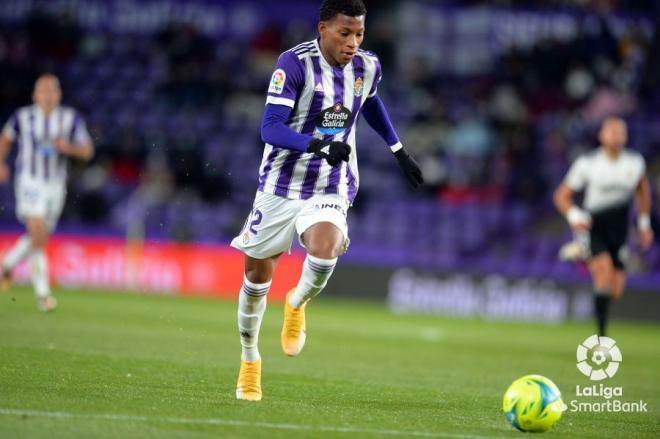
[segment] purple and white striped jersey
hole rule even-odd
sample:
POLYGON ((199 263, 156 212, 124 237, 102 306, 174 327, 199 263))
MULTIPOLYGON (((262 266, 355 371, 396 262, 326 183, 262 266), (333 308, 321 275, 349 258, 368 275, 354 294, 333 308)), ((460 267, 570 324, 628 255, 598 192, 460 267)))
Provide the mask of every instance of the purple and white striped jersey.
POLYGON ((313 154, 274 146, 266 142, 259 177, 259 191, 291 199, 309 199, 315 194, 339 194, 352 202, 356 195, 359 184, 355 139, 357 119, 361 108, 367 98, 375 96, 381 77, 381 67, 377 55, 360 49, 349 64, 333 67, 322 56, 317 39, 301 44, 285 52, 280 56, 268 90, 267 104, 284 105, 293 109, 286 124, 294 131, 327 140, 346 141, 352 148, 349 161, 333 168, 323 159, 313 154))
POLYGON ((47 117, 38 105, 32 105, 18 109, 11 117, 3 129, 3 134, 12 141, 16 140, 18 144, 18 153, 15 172, 16 178, 27 178, 53 184, 62 184, 66 183, 67 167, 67 158, 56 150, 54 143, 58 137, 74 144, 82 144, 90 142, 90 137, 84 122, 74 109, 60 106, 53 110, 47 117))

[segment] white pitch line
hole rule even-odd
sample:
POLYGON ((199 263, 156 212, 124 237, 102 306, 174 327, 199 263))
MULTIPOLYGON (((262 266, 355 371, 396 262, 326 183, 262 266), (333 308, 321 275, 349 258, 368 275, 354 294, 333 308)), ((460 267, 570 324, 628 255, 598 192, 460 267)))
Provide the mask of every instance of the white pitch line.
POLYGON ((289 430, 347 433, 355 433, 372 434, 380 436, 398 436, 438 438, 477 439, 488 439, 484 436, 449 433, 434 433, 415 431, 393 430, 387 430, 347 427, 323 426, 284 423, 252 422, 236 420, 212 418, 205 419, 197 418, 159 417, 138 416, 106 413, 94 414, 89 414, 55 411, 44 411, 0 408, 0 415, 11 416, 27 416, 63 419, 93 419, 115 421, 144 422, 158 422, 176 424, 218 425, 242 427, 256 427, 289 430))

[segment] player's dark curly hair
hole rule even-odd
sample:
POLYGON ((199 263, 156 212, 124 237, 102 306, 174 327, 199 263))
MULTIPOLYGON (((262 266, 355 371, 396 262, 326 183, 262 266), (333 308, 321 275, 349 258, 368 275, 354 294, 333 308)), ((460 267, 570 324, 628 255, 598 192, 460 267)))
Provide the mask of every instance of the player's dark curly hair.
POLYGON ((366 15, 366 6, 362 0, 323 0, 320 9, 320 21, 328 21, 335 17, 337 14, 341 14, 352 17, 356 17, 366 15))

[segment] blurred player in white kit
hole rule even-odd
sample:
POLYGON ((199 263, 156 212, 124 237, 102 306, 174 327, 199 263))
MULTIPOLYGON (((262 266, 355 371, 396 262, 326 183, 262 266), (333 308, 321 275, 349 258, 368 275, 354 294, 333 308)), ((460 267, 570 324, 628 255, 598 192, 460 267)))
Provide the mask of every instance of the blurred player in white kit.
POLYGON ((53 231, 61 214, 66 195, 68 157, 89 161, 95 152, 84 122, 76 110, 60 105, 62 94, 58 78, 51 74, 44 74, 36 80, 33 95, 34 104, 16 110, 5 125, 0 136, 0 183, 9 183, 11 171, 6 161, 12 143, 17 142, 18 148, 14 179, 17 217, 26 227, 27 233, 22 235, 1 260, 0 289, 6 290, 11 286, 12 270, 24 259, 29 258, 32 268, 31 279, 38 302, 38 308, 42 311, 54 310, 57 303, 51 293, 48 274, 48 262, 45 250, 48 237, 53 231))
POLYGON ((651 192, 646 172, 645 159, 638 153, 625 148, 628 138, 626 121, 617 117, 610 117, 604 121, 599 132, 601 147, 581 156, 574 162, 564 180, 556 190, 554 197, 556 207, 566 218, 577 238, 578 256, 564 259, 587 259, 592 277, 594 293, 594 309, 599 335, 605 336, 610 302, 619 300, 624 291, 626 279, 625 265, 621 254, 628 236, 630 205, 635 203, 638 217, 637 228, 642 249, 650 248, 654 240, 650 219, 651 205, 651 192), (573 194, 581 191, 585 192, 583 207, 579 207, 573 203, 573 194))

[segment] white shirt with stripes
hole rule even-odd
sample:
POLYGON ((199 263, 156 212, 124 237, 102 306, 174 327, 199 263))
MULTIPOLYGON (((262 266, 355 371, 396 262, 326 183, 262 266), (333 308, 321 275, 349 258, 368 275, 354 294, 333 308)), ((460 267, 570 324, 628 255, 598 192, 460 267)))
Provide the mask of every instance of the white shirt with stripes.
POLYGON ((317 39, 301 44, 285 52, 280 56, 269 86, 267 104, 284 105, 293 109, 287 125, 295 131, 322 139, 347 142, 352 148, 349 161, 333 168, 326 161, 311 153, 296 151, 270 144, 265 145, 259 176, 259 191, 291 199, 307 199, 316 194, 335 193, 352 202, 357 193, 359 182, 356 142, 356 124, 360 110, 367 99, 376 95, 378 83, 381 79, 381 67, 377 55, 360 49, 351 62, 343 66, 331 66, 322 56, 317 39))
POLYGON ((84 122, 77 111, 68 107, 59 106, 46 115, 40 107, 36 105, 19 108, 4 126, 3 133, 9 140, 14 141, 18 144, 18 151, 15 174, 15 179, 26 179, 51 185, 66 185, 68 159, 55 149, 55 140, 60 138, 75 145, 90 143, 90 137, 84 122))

